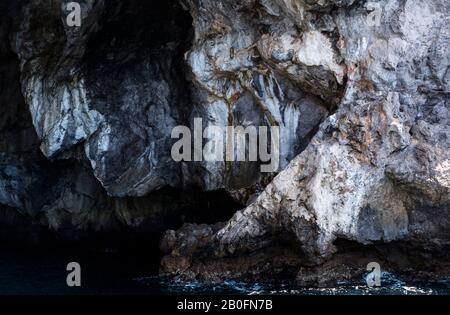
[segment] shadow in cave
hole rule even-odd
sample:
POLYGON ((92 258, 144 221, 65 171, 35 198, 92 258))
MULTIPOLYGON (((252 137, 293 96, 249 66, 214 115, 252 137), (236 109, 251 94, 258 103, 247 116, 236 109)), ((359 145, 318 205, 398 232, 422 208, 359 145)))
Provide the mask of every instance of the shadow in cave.
POLYGON ((136 75, 143 66, 148 66, 146 79, 152 79, 164 80, 170 84, 173 97, 172 102, 178 104, 176 110, 171 107, 174 117, 178 118, 178 122, 188 122, 190 111, 191 98, 186 75, 186 66, 184 60, 184 55, 191 47, 194 34, 190 13, 182 8, 180 2, 176 0, 158 1, 150 1, 132 0, 128 1, 110 0, 105 3, 105 9, 99 21, 99 31, 91 35, 87 43, 86 53, 80 63, 80 68, 86 74, 88 86, 93 86, 91 97, 98 99, 97 109, 101 112, 111 110, 102 105, 102 100, 107 100, 106 105, 113 108, 118 101, 114 100, 123 96, 119 91, 115 91, 127 74, 133 71, 136 75))
MULTIPOLYGON (((31 116, 20 92, 20 72, 18 59, 8 46, 8 54, 0 62, 14 67, 4 89, 12 97, 17 98, 18 106, 5 109, 13 122, 5 124, 5 128, 0 124, 0 148, 21 168, 30 176, 31 185, 23 188, 33 210, 29 213, 12 207, 0 205, 0 244, 4 256, 9 251, 18 253, 28 259, 59 256, 75 261, 86 259, 98 265, 112 264, 109 268, 126 269, 134 275, 156 270, 159 263, 159 239, 166 229, 178 229, 185 223, 204 223, 209 224, 227 220, 244 205, 237 204, 225 191, 206 192, 196 188, 181 191, 173 188, 164 188, 143 198, 116 198, 107 196, 106 192, 94 176, 87 161, 75 159, 48 161, 39 150, 39 142, 31 121, 31 116), (57 200, 63 200, 66 189, 82 200, 95 198, 92 211, 107 216, 105 228, 101 229, 88 222, 85 229, 80 231, 78 214, 67 209, 58 209, 51 215, 56 215, 58 229, 49 229, 51 218, 41 209, 57 200), (134 212, 126 218, 119 208, 124 208, 134 212), (80 194, 77 186, 89 191, 89 196, 80 194), (18 134, 23 135, 24 146, 17 139, 18 134)), ((113 81, 112 76, 119 80, 122 69, 140 66, 142 60, 154 60, 163 70, 160 74, 177 87, 176 98, 186 104, 189 100, 189 90, 185 76, 184 53, 190 46, 193 35, 192 20, 188 12, 184 11, 177 1, 143 1, 139 0, 123 1, 111 0, 106 2, 106 10, 100 21, 100 28, 89 40, 84 58, 80 66, 93 81, 89 83, 102 85, 113 81), (172 59, 171 68, 163 63, 168 59, 172 59)), ((186 121, 189 114, 187 107, 180 106, 178 117, 181 121, 186 121)), ((9 45, 6 32, 2 42, 9 45)), ((96 215, 87 212, 87 217, 96 215)), ((81 149, 81 145, 73 151, 81 149)))

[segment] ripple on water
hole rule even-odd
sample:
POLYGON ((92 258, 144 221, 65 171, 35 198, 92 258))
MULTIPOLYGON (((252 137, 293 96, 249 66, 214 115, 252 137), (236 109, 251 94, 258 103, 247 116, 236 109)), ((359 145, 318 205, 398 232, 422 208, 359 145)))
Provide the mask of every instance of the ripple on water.
POLYGON ((230 280, 217 284, 207 284, 197 281, 177 281, 156 277, 150 277, 133 279, 142 285, 151 286, 158 285, 163 292, 169 294, 221 294, 268 295, 443 295, 450 295, 450 281, 446 280, 430 283, 406 283, 390 273, 382 273, 382 286, 378 287, 370 288, 365 285, 363 277, 360 283, 351 285, 343 283, 336 287, 324 288, 314 288, 298 287, 291 281, 282 280, 274 282, 262 283, 261 282, 251 283, 230 280))

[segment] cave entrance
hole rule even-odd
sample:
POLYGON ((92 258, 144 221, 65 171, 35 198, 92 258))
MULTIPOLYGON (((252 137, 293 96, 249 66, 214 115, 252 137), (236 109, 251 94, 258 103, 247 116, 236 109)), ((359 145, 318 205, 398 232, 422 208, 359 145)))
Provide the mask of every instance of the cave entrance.
POLYGON ((191 99, 189 87, 186 76, 186 67, 184 59, 184 55, 191 47, 194 35, 193 22, 190 12, 184 9, 178 0, 154 1, 131 0, 127 1, 115 0, 105 1, 103 12, 98 23, 98 31, 90 35, 86 47, 86 51, 80 66, 86 79, 86 86, 91 87, 90 96, 96 99, 95 109, 101 112, 113 110, 114 104, 119 103, 118 99, 124 96, 120 89, 120 82, 133 76, 134 84, 155 79, 167 82, 171 88, 171 102, 178 106, 171 106, 172 116, 181 122, 187 121, 190 111, 191 99))
MULTIPOLYGON (((110 0, 105 2, 102 14, 98 23, 98 31, 90 35, 81 65, 87 80, 86 85, 91 97, 96 100, 93 105, 99 112, 121 112, 124 96, 120 89, 128 89, 121 82, 127 78, 127 84, 144 85, 146 81, 154 79, 165 81, 171 88, 170 105, 171 116, 179 123, 187 124, 192 110, 189 81, 187 82, 184 55, 191 47, 194 34, 192 17, 188 11, 184 9, 178 0, 154 1, 131 0, 127 1, 110 0), (145 75, 140 71, 145 66, 145 75)), ((103 239, 107 241, 114 239, 118 242, 123 242, 125 247, 136 246, 138 250, 144 244, 154 249, 164 231, 168 229, 178 229, 185 223, 210 224, 229 220, 236 211, 245 207, 236 201, 225 191, 206 192, 194 187, 183 189, 164 188, 141 198, 113 198, 115 203, 125 204, 141 223, 137 228, 131 229, 125 224, 119 222, 121 229, 115 236, 108 233, 103 239), (124 231, 129 235, 130 239, 124 240, 124 231)), ((150 122, 148 129, 155 129, 150 122)), ((143 107, 148 105, 140 99, 143 107)), ((112 119, 125 119, 121 116, 112 119)))

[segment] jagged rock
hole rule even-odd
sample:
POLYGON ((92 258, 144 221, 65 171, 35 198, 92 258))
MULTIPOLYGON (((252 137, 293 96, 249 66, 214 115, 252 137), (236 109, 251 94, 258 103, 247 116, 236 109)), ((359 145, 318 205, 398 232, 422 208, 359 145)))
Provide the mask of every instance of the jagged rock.
POLYGON ((52 160, 71 157, 75 148, 82 145, 96 177, 111 197, 142 196, 167 186, 178 187, 200 186, 207 191, 222 189, 235 190, 248 189, 264 181, 259 172, 259 163, 217 162, 176 163, 171 157, 171 131, 177 124, 193 128, 194 118, 203 118, 204 126, 281 126, 280 170, 305 147, 315 129, 341 97, 346 68, 335 58, 335 46, 326 35, 316 32, 302 36, 296 31, 294 21, 272 15, 263 4, 259 5, 261 16, 249 20, 248 13, 255 5, 254 1, 235 2, 189 1, 184 4, 194 19, 192 32, 190 28, 191 19, 176 1, 162 4, 137 2, 81 0, 82 22, 80 27, 69 27, 65 21, 68 1, 35 0, 21 5, 18 10, 19 19, 11 33, 12 45, 20 60, 21 84, 44 155, 52 160), (322 59, 316 59, 308 49, 312 44, 323 49, 322 59))
MULTIPOLYGON (((248 126, 276 125, 280 127, 280 170, 307 145, 314 130, 340 98, 345 78, 345 68, 336 57, 334 47, 329 38, 319 32, 303 35, 297 31, 295 21, 276 14, 268 7, 269 1, 217 1, 200 0, 186 2, 194 19, 195 38, 191 49, 186 56, 187 62, 191 70, 194 85, 192 91, 195 108, 193 116, 202 117, 207 125, 215 124, 226 126, 230 124, 248 126), (323 58, 316 58, 308 49, 309 45, 318 46, 324 50, 323 58)), ((247 163, 233 163, 231 168, 225 163, 204 163, 188 164, 186 174, 201 174, 194 179, 207 190, 222 188, 237 190, 251 186, 258 182, 260 176, 259 165, 248 166, 247 163), (210 176, 204 175, 203 168, 210 176)), ((278 11, 282 8, 272 3, 271 9, 274 5, 278 11)))
MULTIPOLYGON (((435 0, 426 2, 381 0, 382 16, 379 27, 368 23, 368 13, 363 3, 331 12, 321 11, 317 19, 330 20, 326 15, 331 15, 335 37, 330 40, 339 46, 339 55, 345 62, 348 77, 345 94, 338 106, 337 112, 328 118, 305 150, 278 175, 253 204, 238 213, 221 229, 204 240, 185 256, 181 255, 180 261, 189 261, 182 269, 167 265, 168 257, 162 260, 162 272, 187 277, 201 277, 210 270, 209 265, 216 267, 214 278, 231 276, 227 269, 218 270, 216 261, 237 257, 246 257, 265 248, 287 233, 294 238, 297 251, 303 266, 318 266, 317 272, 330 279, 341 272, 326 272, 327 263, 337 251, 335 242, 340 239, 356 242, 362 246, 379 243, 394 243, 400 241, 439 252, 449 243, 450 177, 450 158, 449 91, 446 77, 450 64, 446 56, 450 47, 448 21, 450 17, 450 5, 445 1, 435 0)), ((177 261, 178 249, 184 241, 183 235, 176 234, 177 241, 168 255, 177 261)), ((306 13, 303 34, 317 31, 306 13)), ((314 47, 318 53, 322 52, 321 47, 314 47)), ((302 6, 302 10, 309 11, 308 6, 302 6)), ((323 61, 324 56, 314 56, 323 61)))

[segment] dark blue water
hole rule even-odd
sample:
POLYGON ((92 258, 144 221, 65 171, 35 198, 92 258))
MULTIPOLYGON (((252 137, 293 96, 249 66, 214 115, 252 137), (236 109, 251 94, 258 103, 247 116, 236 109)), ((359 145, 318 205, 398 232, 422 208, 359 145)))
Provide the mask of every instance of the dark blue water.
POLYGON ((218 285, 207 285, 196 282, 177 282, 157 277, 157 258, 153 259, 139 257, 110 254, 78 255, 55 253, 38 254, 0 253, 0 295, 39 295, 50 294, 54 295, 79 294, 118 294, 123 295, 140 294, 241 294, 248 295, 267 294, 322 295, 450 295, 450 282, 446 279, 436 283, 407 283, 392 274, 384 273, 382 277, 382 286, 378 288, 368 288, 364 283, 364 279, 357 285, 343 285, 332 288, 300 288, 287 281, 280 281, 276 283, 247 283, 232 281, 226 281, 218 285), (80 262, 82 284, 81 288, 71 288, 67 286, 66 281, 67 274, 66 267, 68 263, 73 261, 80 262))

